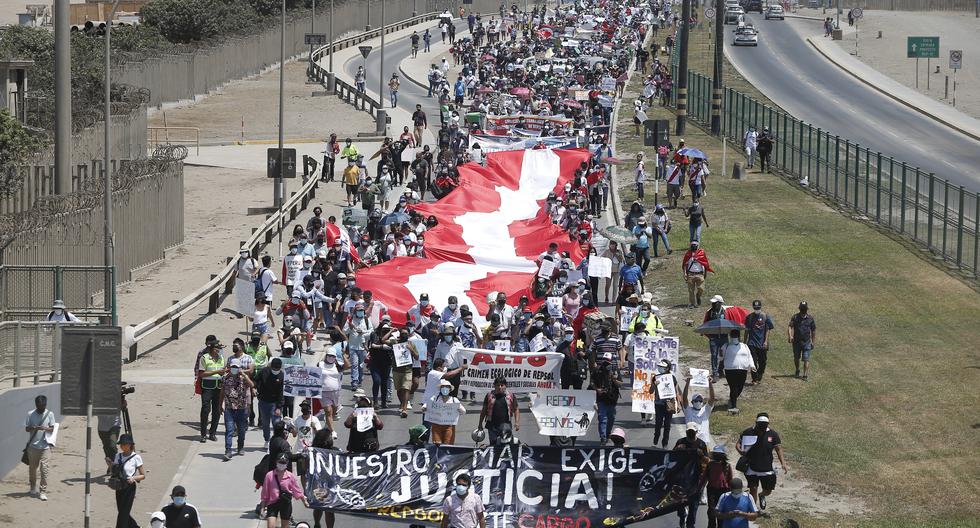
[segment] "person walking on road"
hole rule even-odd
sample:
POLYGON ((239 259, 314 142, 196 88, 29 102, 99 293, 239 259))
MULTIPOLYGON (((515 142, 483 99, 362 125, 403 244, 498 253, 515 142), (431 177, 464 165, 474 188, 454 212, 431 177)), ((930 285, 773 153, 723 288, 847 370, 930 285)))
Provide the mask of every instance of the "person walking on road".
POLYGON ((689 249, 685 254, 682 261, 682 270, 684 279, 688 287, 689 297, 689 308, 694 308, 701 305, 701 300, 705 290, 704 287, 707 272, 713 272, 707 258, 706 254, 697 241, 692 241, 689 249))
POLYGON ((438 381, 439 393, 432 396, 426 400, 424 408, 427 419, 430 423, 431 442, 437 445, 455 445, 456 427, 460 416, 467 411, 458 398, 450 395, 454 385, 448 380, 441 377, 438 381), (438 421, 432 422, 433 416, 438 421))
POLYGON ((753 168, 758 144, 758 134, 756 131, 754 126, 750 126, 743 137, 743 143, 747 159, 747 168, 753 168))
POLYGON ((673 388, 673 395, 661 395, 659 383, 651 383, 651 392, 655 395, 654 403, 655 414, 653 446, 660 442, 662 447, 666 448, 669 442, 672 417, 683 408, 680 389, 676 377, 671 371, 671 363, 665 359, 661 359, 656 368, 657 377, 670 375, 673 388))
POLYGON ((757 519, 759 515, 752 497, 744 493, 744 486, 740 478, 732 478, 729 491, 722 494, 717 503, 715 510, 715 517, 720 520, 720 528, 749 528, 749 521, 757 519))
POLYGON ((616 407, 619 401, 621 381, 619 377, 619 370, 613 366, 613 352, 605 352, 597 360, 590 376, 591 383, 589 388, 596 392, 598 431, 600 439, 600 445, 606 445, 615 425, 616 413, 616 407))
POLYGON ((442 505, 442 511, 444 515, 440 528, 486 528, 486 523, 484 506, 480 495, 471 490, 471 478, 469 474, 461 473, 455 480, 456 484, 452 494, 446 497, 442 505))
MULTIPOLYGON (((746 458, 747 466, 743 472, 746 476, 752 497, 757 501, 760 509, 765 510, 767 505, 767 498, 775 488, 777 481, 777 475, 773 465, 773 452, 775 452, 784 473, 788 473, 788 466, 785 462, 783 449, 779 434, 769 427, 770 421, 768 413, 758 413, 754 426, 742 432, 736 446, 738 452, 746 458), (761 483, 762 491, 757 491, 761 483)), ((733 481, 732 490, 735 486, 733 481)))
POLYGON ((365 86, 366 74, 364 70, 363 66, 359 66, 357 71, 355 74, 355 84, 358 91, 365 94, 365 86))
POLYGON ((116 528, 139 528, 138 523, 132 518, 131 513, 136 494, 137 484, 145 479, 145 473, 143 461, 140 455, 135 453, 133 437, 128 434, 122 434, 118 442, 119 450, 113 462, 113 476, 120 479, 119 485, 114 488, 115 492, 117 509, 116 528))
POLYGON ((762 311, 762 302, 755 299, 752 303, 753 312, 747 315, 744 321, 745 331, 745 340, 750 350, 756 369, 752 373, 750 386, 761 383, 766 368, 769 345, 769 331, 774 329, 774 325, 770 315, 762 311))
POLYGON ((400 81, 397 72, 393 72, 388 84, 391 107, 396 109, 398 102, 398 94, 400 86, 400 81))
POLYGON ((299 499, 303 501, 304 506, 309 506, 303 490, 295 474, 288 470, 289 462, 289 456, 284 453, 278 456, 275 468, 266 474, 261 491, 261 501, 267 508, 267 528, 289 528, 292 517, 292 499, 299 499))
POLYGON ((722 524, 718 521, 716 508, 722 495, 730 491, 733 478, 733 471, 728 459, 724 445, 716 445, 712 450, 709 461, 701 478, 700 485, 705 488, 708 508, 708 521, 707 528, 718 528, 722 524))
POLYGON ((411 42, 412 58, 417 58, 419 47, 420 36, 417 31, 413 31, 413 33, 410 38, 411 42))
POLYGON ((55 420, 54 413, 47 409, 47 397, 43 394, 35 397, 35 409, 28 413, 25 425, 25 431, 30 433, 26 448, 26 453, 29 475, 30 495, 39 497, 43 501, 48 500, 46 495, 52 446, 48 441, 48 434, 54 432, 55 420), (38 470, 40 470, 40 487, 36 487, 38 470))
POLYGON ((335 177, 335 171, 334 173, 336 157, 340 154, 340 145, 337 138, 337 134, 332 133, 325 148, 321 176, 321 181, 328 182, 334 181, 335 177))
POLYGON ((803 361, 802 380, 807 381, 808 377, 810 357, 816 340, 816 329, 814 317, 808 313, 808 303, 804 300, 799 303, 799 311, 790 318, 788 329, 788 341, 792 345, 796 372, 794 377, 800 377, 800 361, 803 361))
POLYGON ((422 36, 424 47, 423 51, 426 53, 430 53, 431 35, 429 29, 426 29, 422 36))
MULTIPOLYGON (((709 341, 709 345, 711 364, 711 375, 717 379, 721 377, 720 357, 723 349, 727 344, 729 340, 729 336, 725 334, 705 335, 709 341)), ((722 319, 726 319, 726 311, 723 305, 725 299, 720 295, 715 295, 710 299, 711 307, 705 312, 702 323, 706 323, 712 320, 722 319)))
POLYGON ((249 406, 254 385, 249 373, 243 368, 241 359, 233 358, 229 361, 227 374, 222 378, 218 402, 219 409, 224 408, 225 434, 225 446, 224 461, 230 460, 232 455, 231 448, 233 436, 237 435, 237 455, 244 456, 244 448, 249 406))
POLYGON ((221 354, 221 350, 225 346, 218 340, 214 340, 207 348, 207 352, 201 356, 198 366, 198 374, 201 391, 200 428, 200 440, 202 444, 209 439, 213 441, 217 441, 216 434, 217 428, 220 421, 220 393, 222 377, 225 373, 225 361, 221 354))
MULTIPOLYGON (((708 461, 708 448, 706 443, 700 436, 700 426, 695 422, 687 422, 685 429, 685 436, 677 440, 673 449, 675 451, 686 451, 695 453, 702 461, 708 461)), ((700 494, 693 494, 686 499, 686 501, 677 511, 679 522, 679 527, 684 528, 694 528, 697 516, 697 512, 700 502, 700 494)))
POLYGON ((497 377, 494 382, 494 389, 485 396, 477 428, 482 431, 485 427, 489 430, 489 445, 496 445, 500 439, 506 439, 507 433, 520 430, 520 413, 516 398, 513 393, 507 392, 507 380, 503 377, 497 377))
POLYGON ((202 522, 197 508, 186 501, 186 491, 183 486, 177 485, 172 489, 171 498, 171 503, 161 509, 166 519, 165 524, 166 528, 200 528, 202 522))
POLYGON ((729 412, 736 415, 739 411, 737 401, 743 390, 748 374, 755 371, 755 366, 750 349, 746 344, 739 342, 740 330, 735 330, 730 333, 728 342, 721 351, 725 374, 725 378, 729 386, 729 412))
POLYGON ((281 415, 281 409, 284 403, 284 376, 282 372, 282 358, 274 357, 269 363, 258 375, 256 379, 256 397, 258 401, 259 415, 259 422, 263 431, 264 443, 264 449, 268 449, 271 436, 271 429, 273 421, 281 415))
POLYGON ((422 144, 422 135, 425 129, 427 129, 427 117, 425 113, 422 109, 422 105, 417 103, 415 112, 412 115, 414 130, 415 145, 420 147, 422 144))

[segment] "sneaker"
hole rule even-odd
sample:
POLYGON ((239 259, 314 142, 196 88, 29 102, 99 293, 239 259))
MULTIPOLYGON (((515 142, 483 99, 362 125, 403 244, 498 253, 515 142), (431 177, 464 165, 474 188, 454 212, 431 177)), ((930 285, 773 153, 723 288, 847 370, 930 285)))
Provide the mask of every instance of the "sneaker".
POLYGON ((226 450, 224 454, 223 459, 224 461, 228 461, 232 458, 232 454, 231 450, 226 450))
POLYGON ((767 506, 767 502, 766 497, 765 495, 760 495, 759 498, 760 509, 765 510, 767 506))
POLYGON ((802 381, 808 381, 808 377, 809 376, 806 375, 802 376, 802 381))
POLYGON ((208 437, 209 440, 213 441, 217 441, 217 438, 215 433, 211 433, 208 437))
POLYGON ((269 441, 265 441, 263 445, 263 449, 264 451, 268 451, 269 445, 269 441))
POLYGON ((794 376, 795 378, 799 378, 800 376, 800 371, 797 369, 795 372, 794 376))
POLYGON ((735 408, 731 408, 728 410, 731 415, 735 415, 739 414, 740 410, 736 407, 735 408))
POLYGON ((236 452, 236 456, 244 456, 244 449, 238 449, 236 452))
POLYGON ((29 492, 29 496, 33 498, 38 496, 38 492, 37 490, 32 488, 29 492))
POLYGON ((403 420, 404 419, 408 417, 408 413, 406 411, 402 411, 400 412, 400 416, 403 420))
POLYGON ((40 500, 43 501, 47 501, 47 497, 45 493, 43 492, 42 491, 39 495, 40 500))
POLYGON ((206 443, 207 439, 206 435, 201 435, 200 439, 200 443, 206 443))
POLYGON ((410 400, 407 404, 407 408, 408 410, 412 410, 413 408, 412 402, 410 400))
POLYGON ((335 440, 339 437, 338 436, 336 432, 336 431, 332 431, 331 436, 333 437, 331 438, 335 440))

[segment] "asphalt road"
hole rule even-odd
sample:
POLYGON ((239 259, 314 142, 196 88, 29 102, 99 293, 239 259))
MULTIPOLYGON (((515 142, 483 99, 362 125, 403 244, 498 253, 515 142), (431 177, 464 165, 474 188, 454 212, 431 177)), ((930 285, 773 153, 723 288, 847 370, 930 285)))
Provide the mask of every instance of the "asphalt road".
POLYGON ((758 47, 732 47, 732 26, 726 26, 725 47, 730 61, 744 77, 777 104, 797 118, 866 147, 876 150, 970 189, 980 191, 980 176, 975 169, 980 163, 980 142, 975 140, 893 100, 861 82, 828 61, 805 41, 805 36, 822 32, 821 22, 803 19, 767 20, 760 14, 751 14, 746 17, 760 31, 758 47))

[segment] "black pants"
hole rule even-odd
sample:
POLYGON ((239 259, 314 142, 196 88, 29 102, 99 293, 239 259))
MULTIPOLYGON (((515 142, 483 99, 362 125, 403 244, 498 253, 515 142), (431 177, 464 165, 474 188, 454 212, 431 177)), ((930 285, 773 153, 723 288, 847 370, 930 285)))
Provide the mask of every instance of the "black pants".
POLYGON ((139 528, 138 523, 132 518, 131 513, 136 493, 136 484, 128 486, 121 490, 115 491, 117 508, 117 513, 116 528, 139 528))
POLYGON ((767 170, 767 166, 771 171, 771 167, 770 158, 771 152, 761 153, 760 151, 759 155, 760 163, 760 172, 764 172, 767 170))
POLYGON ((216 435, 218 425, 221 419, 221 415, 219 407, 219 400, 220 388, 202 389, 201 398, 200 425, 201 436, 206 436, 207 434, 216 435), (209 414, 211 420, 209 429, 209 414))
POLYGON ((99 430, 98 433, 102 446, 104 454, 106 458, 113 459, 117 451, 117 447, 116 443, 119 437, 120 427, 115 426, 106 431, 99 430))
POLYGON ((656 445, 662 434, 662 445, 665 449, 669 442, 670 430, 673 413, 669 412, 666 403, 655 403, 654 445, 656 445))
POLYGON ((751 373, 751 380, 757 382, 762 380, 766 368, 768 351, 760 347, 754 347, 750 346, 750 351, 756 366, 756 371, 751 373))
MULTIPOLYGON (((321 176, 321 180, 325 181, 330 182, 334 181, 335 177, 334 169, 335 163, 335 158, 324 157, 321 176)), ((326 148, 330 148, 329 146, 326 148)))
POLYGON ((577 375, 571 375, 567 376, 563 375, 561 377, 561 386, 564 391, 570 388, 574 388, 576 390, 582 390, 583 382, 582 378, 577 375))
POLYGON ((707 516, 708 514, 708 521, 707 528, 718 528, 722 525, 716 518, 717 513, 716 511, 716 507, 721 495, 729 490, 715 489, 710 487, 706 488, 708 507, 707 516))
POLYGON ((726 369, 724 372, 729 388, 730 409, 737 408, 737 400, 743 390, 748 372, 747 370, 739 369, 726 369))

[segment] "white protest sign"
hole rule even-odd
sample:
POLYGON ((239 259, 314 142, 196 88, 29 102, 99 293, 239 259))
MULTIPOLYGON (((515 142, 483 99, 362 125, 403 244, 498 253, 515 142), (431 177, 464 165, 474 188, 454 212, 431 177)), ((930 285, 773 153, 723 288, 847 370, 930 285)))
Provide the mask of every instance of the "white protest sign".
POLYGON ((531 404, 531 410, 538 424, 540 434, 546 436, 553 436, 576 437, 585 435, 594 419, 595 413, 595 392, 588 390, 543 390, 530 394, 531 404))
POLYGON ((373 425, 374 409, 370 407, 355 409, 356 429, 359 432, 364 432, 370 429, 373 425))
POLYGON ((286 365, 283 369, 284 378, 283 381, 283 394, 286 396, 292 396, 319 397, 322 389, 322 372, 320 368, 300 365, 286 365))
POLYGON ((511 351, 511 342, 508 340, 494 340, 494 350, 498 351, 507 352, 511 351))
POLYGON ((669 399, 676 398, 674 379, 673 375, 669 373, 657 376, 655 380, 658 394, 661 399, 669 399))
POLYGON ((591 256, 589 259, 588 273, 589 277, 611 278, 612 268, 612 262, 610 258, 606 257, 591 256))
POLYGON ((546 349, 548 345, 547 339, 543 332, 536 335, 530 342, 529 347, 532 352, 538 352, 546 349))
POLYGON ((426 402, 426 407, 425 416, 427 421, 437 425, 457 425, 460 415, 460 403, 458 399, 450 397, 448 401, 443 401, 442 395, 438 395, 426 402))
POLYGON ((412 355, 407 343, 397 343, 392 346, 393 350, 394 360, 396 367, 404 367, 412 364, 412 355))
POLYGON ((624 331, 628 332, 630 324, 636 313, 638 309, 637 307, 632 307, 622 306, 620 314, 620 325, 619 327, 620 331, 624 331))
POLYGON ((671 365, 671 372, 674 373, 680 372, 679 367, 679 342, 678 338, 669 336, 658 336, 654 337, 648 337, 650 345, 650 353, 653 357, 655 364, 661 360, 666 359, 671 365))
POLYGON ((538 272, 538 276, 544 277, 550 279, 554 272, 556 267, 556 263, 552 260, 542 259, 540 268, 538 272))
POLYGON ((691 379, 690 385, 696 387, 702 387, 706 388, 709 387, 709 370, 707 369, 689 368, 691 379))
POLYGON ((421 338, 410 338, 409 342, 414 345, 420 361, 427 361, 427 343, 425 339, 421 338))
POLYGON ((534 392, 539 390, 560 388, 560 371, 563 355, 555 352, 523 353, 495 351, 460 347, 455 350, 460 362, 465 359, 468 363, 461 379, 459 389, 483 394, 493 390, 493 382, 500 375, 508 380, 508 391, 515 394, 534 392))
POLYGON ((576 283, 578 280, 583 278, 583 273, 581 270, 573 269, 568 269, 567 272, 567 281, 569 285, 576 283))
POLYGON ((741 437, 741 443, 743 450, 753 445, 757 442, 758 436, 747 435, 741 437))
POLYGON ((557 296, 553 296, 547 298, 546 302, 548 311, 550 316, 555 317, 561 317, 563 312, 563 305, 562 298, 557 296))
POLYGON ((655 412, 654 405, 655 399, 651 389, 655 374, 652 365, 647 361, 640 359, 634 362, 633 377, 633 382, 631 394, 631 410, 635 412, 651 414, 655 412))

